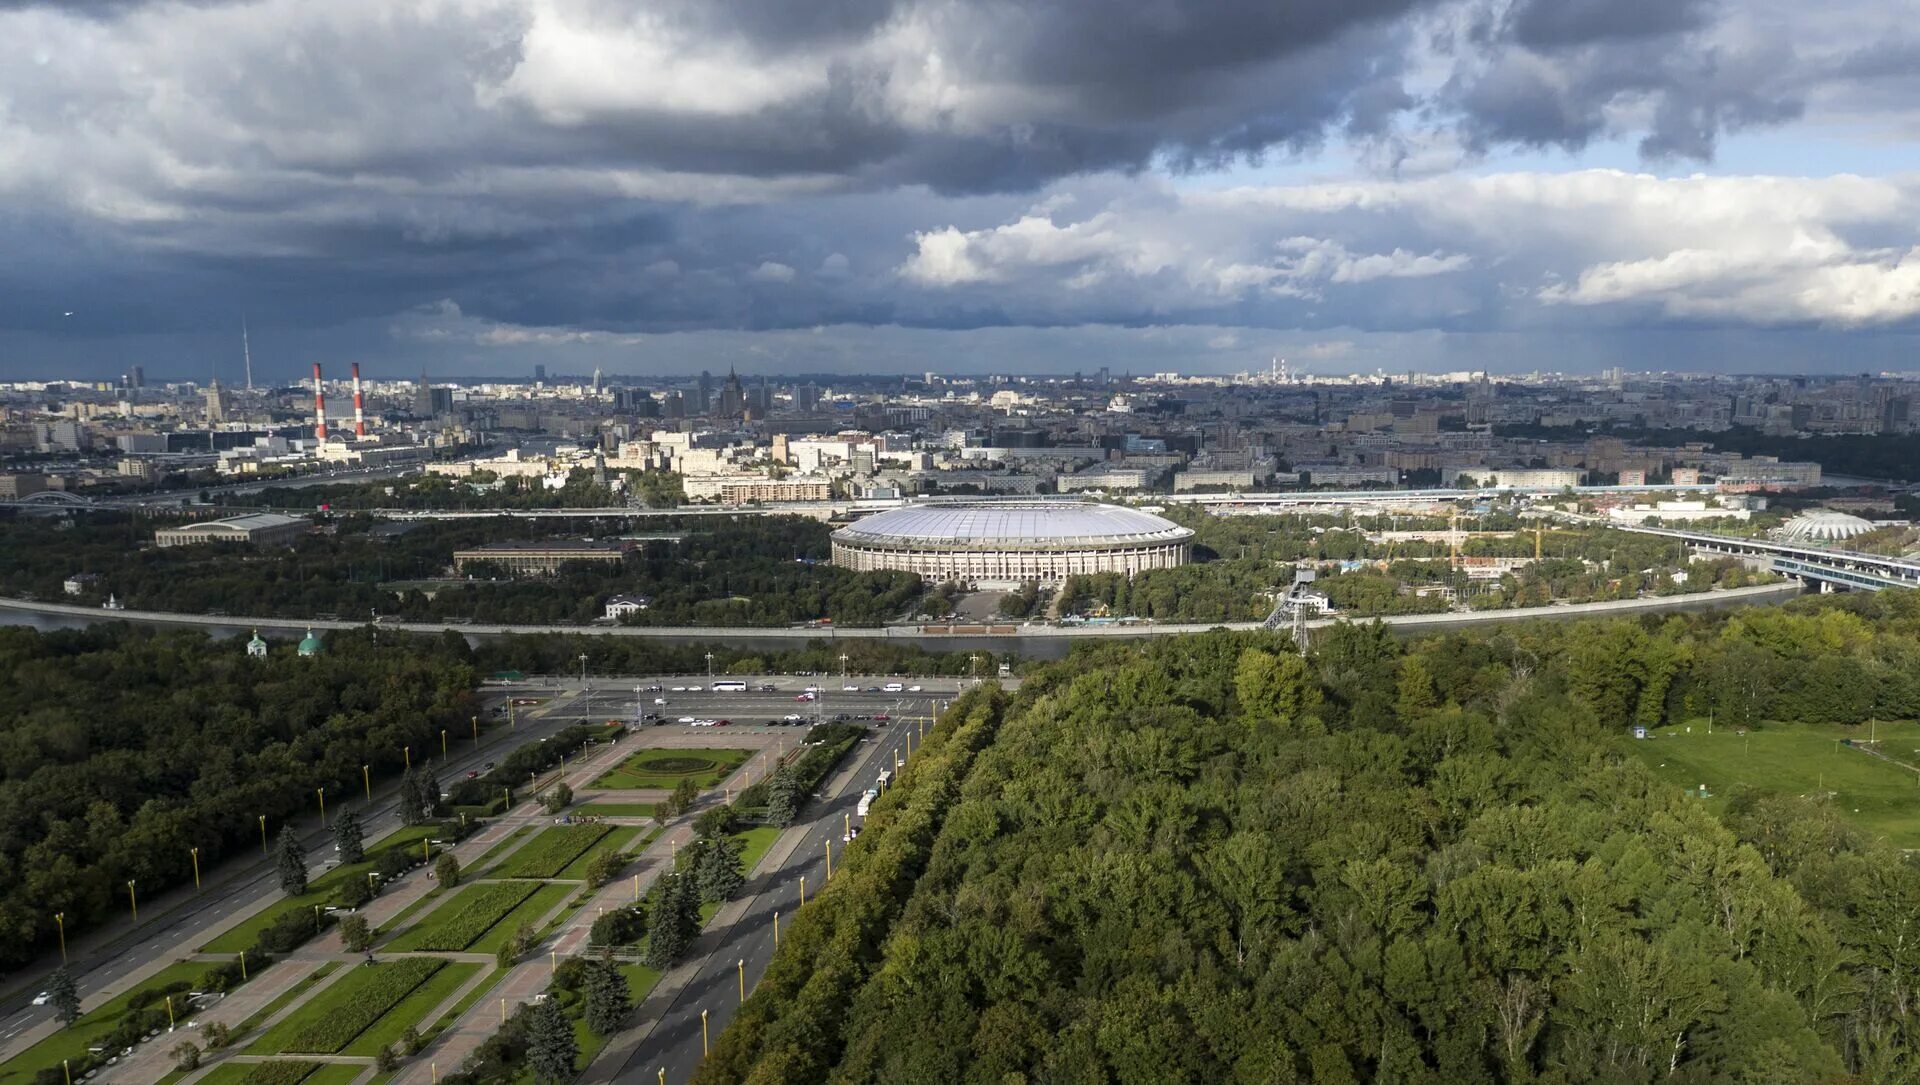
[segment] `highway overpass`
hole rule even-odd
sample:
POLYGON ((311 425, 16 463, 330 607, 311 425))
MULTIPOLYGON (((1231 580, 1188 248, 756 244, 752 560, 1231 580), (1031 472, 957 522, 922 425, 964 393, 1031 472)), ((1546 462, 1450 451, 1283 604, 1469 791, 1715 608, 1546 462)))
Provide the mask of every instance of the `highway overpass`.
POLYGON ((1674 529, 1615 524, 1620 530, 1681 540, 1696 553, 1738 557, 1756 564, 1764 563, 1771 571, 1820 586, 1820 590, 1873 590, 1920 587, 1920 561, 1851 551, 1674 529))

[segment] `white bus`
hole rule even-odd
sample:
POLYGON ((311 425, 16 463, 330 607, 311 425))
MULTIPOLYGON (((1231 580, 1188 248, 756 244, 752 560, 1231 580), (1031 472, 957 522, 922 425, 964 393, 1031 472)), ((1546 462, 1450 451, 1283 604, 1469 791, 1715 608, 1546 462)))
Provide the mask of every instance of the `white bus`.
POLYGON ((720 680, 712 683, 711 689, 715 692, 747 692, 748 686, 744 680, 720 680))

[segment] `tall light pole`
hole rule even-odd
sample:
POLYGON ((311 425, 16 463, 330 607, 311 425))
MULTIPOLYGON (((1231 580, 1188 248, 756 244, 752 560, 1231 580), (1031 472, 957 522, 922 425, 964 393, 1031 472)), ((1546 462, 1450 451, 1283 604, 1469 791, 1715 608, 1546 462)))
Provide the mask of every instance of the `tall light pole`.
POLYGON ((136 880, 130 879, 125 882, 129 892, 130 906, 132 914, 132 919, 136 924, 138 920, 136 886, 136 880))
POLYGON ((318 787, 316 793, 318 798, 319 810, 323 828, 327 825, 324 798, 325 787, 318 787))
POLYGON ((581 679, 583 691, 587 690, 586 681, 586 675, 588 656, 586 653, 581 653, 578 658, 581 666, 581 679))
POLYGON ((372 800, 371 796, 370 777, 370 765, 363 763, 363 783, 365 790, 367 801, 370 805, 372 800))
POLYGON ((64 912, 55 913, 53 917, 56 922, 59 934, 59 946, 62 958, 63 967, 67 962, 67 952, 64 937, 64 912))
POLYGON ((705 655, 705 659, 707 664, 707 677, 710 683, 713 676, 713 660, 714 656, 712 652, 708 651, 705 655))
POLYGON ((267 820, 265 815, 258 815, 258 821, 263 855, 268 855, 268 850, 266 828, 266 822, 267 820))
POLYGON ((842 652, 839 657, 842 667, 842 678, 844 684, 847 677, 849 657, 847 653, 842 652))
POLYGON ((196 891, 201 890, 201 877, 198 857, 200 849, 197 846, 189 848, 192 861, 196 891))

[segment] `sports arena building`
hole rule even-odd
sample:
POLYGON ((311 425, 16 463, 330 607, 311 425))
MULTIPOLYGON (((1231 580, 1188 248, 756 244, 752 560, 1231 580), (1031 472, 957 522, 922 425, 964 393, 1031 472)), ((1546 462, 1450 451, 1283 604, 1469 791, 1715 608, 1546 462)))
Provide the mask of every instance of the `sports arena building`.
POLYGON ((1179 566, 1190 561, 1192 531, 1159 516, 1126 507, 1089 501, 940 503, 913 505, 874 514, 835 532, 832 538, 833 563, 854 570, 896 570, 916 573, 930 581, 956 580, 986 585, 1013 585, 1028 581, 1055 583, 1071 575, 1110 572, 1131 576, 1144 571, 1179 566))

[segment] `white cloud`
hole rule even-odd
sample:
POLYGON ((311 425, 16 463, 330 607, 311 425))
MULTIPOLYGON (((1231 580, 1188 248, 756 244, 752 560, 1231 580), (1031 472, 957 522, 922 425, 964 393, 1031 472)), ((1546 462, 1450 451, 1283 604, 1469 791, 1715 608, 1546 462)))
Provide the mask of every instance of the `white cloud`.
POLYGON ((795 269, 788 265, 773 261, 764 261, 749 273, 749 278, 754 281, 764 283, 790 283, 796 275, 795 269))

